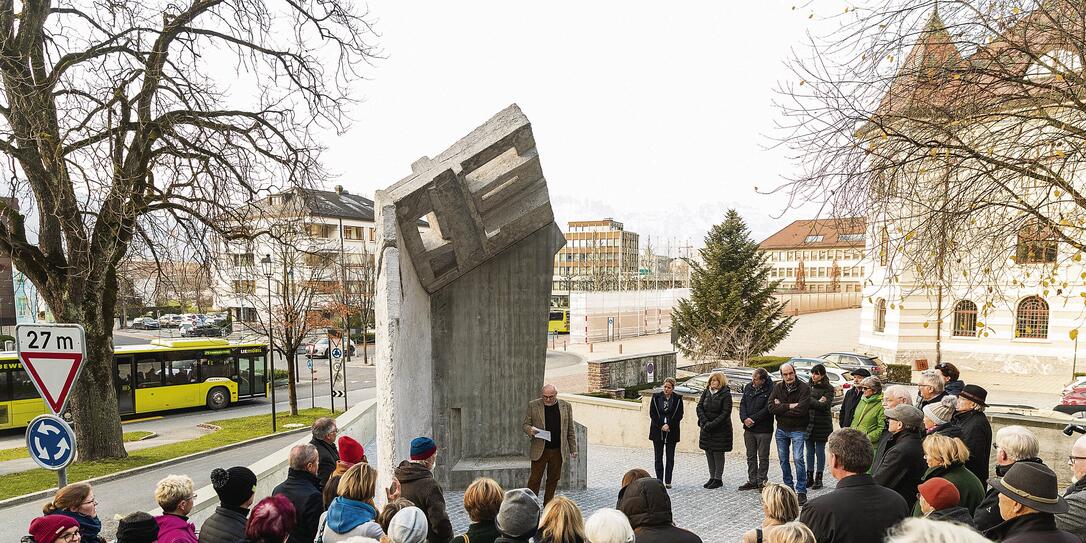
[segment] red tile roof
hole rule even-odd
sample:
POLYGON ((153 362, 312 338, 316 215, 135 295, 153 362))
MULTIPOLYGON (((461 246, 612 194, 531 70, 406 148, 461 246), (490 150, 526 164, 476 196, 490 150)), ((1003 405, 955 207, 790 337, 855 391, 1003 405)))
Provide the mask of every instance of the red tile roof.
POLYGON ((852 218, 830 219, 798 220, 785 227, 759 244, 760 249, 794 249, 842 247, 857 248, 862 248, 866 245, 864 239, 850 241, 838 239, 843 234, 866 234, 866 223, 864 217, 850 217, 852 218), (823 236, 821 241, 806 242, 809 236, 823 236))

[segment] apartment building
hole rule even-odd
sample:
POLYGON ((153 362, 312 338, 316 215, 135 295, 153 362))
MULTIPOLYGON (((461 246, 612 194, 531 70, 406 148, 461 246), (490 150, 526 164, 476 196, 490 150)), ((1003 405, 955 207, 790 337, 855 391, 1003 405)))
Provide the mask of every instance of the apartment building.
POLYGON ((854 217, 839 219, 796 220, 759 244, 760 249, 765 253, 771 266, 769 279, 782 281, 778 290, 785 292, 862 292, 866 269, 863 262, 866 238, 864 217, 854 217))

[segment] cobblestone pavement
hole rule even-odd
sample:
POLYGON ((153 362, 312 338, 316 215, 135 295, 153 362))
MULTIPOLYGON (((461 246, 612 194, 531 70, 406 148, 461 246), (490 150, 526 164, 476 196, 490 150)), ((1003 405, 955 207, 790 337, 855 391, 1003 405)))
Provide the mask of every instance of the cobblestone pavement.
MULTIPOLYGON (((676 525, 695 532, 707 543, 737 541, 745 531, 760 525, 763 516, 759 493, 755 491, 739 492, 735 489, 746 481, 745 455, 738 453, 728 454, 723 475, 724 488, 707 490, 701 487, 708 478, 705 456, 689 453, 676 453, 676 466, 673 478, 673 487, 670 491, 676 525)), ((562 493, 577 502, 586 518, 600 508, 615 508, 620 479, 627 470, 638 467, 654 472, 652 448, 634 449, 592 445, 589 451, 588 490, 562 493)), ((462 506, 463 492, 446 492, 446 500, 455 533, 463 533, 470 522, 462 506)), ((781 478, 780 466, 771 459, 770 480, 779 482, 781 478)), ((827 493, 827 489, 809 492, 807 497, 812 498, 827 493)), ((827 487, 834 487, 832 478, 827 471, 827 487)))

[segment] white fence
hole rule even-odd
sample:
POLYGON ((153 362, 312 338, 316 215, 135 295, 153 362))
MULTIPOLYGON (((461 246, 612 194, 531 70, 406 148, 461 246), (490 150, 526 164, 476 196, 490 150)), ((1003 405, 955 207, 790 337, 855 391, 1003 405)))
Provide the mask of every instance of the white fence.
POLYGON ((689 288, 656 290, 573 292, 570 297, 570 343, 584 343, 606 341, 668 332, 671 328, 671 312, 680 299, 689 297, 689 288))

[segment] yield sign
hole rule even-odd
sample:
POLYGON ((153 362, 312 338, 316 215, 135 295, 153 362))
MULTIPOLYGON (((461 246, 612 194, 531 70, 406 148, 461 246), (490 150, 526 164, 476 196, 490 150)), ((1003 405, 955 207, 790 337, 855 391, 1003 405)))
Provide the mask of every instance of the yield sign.
POLYGON ((86 358, 84 329, 79 325, 61 324, 52 325, 17 325, 16 340, 19 358, 35 386, 51 411, 55 414, 61 413, 64 409, 71 391, 86 358))

